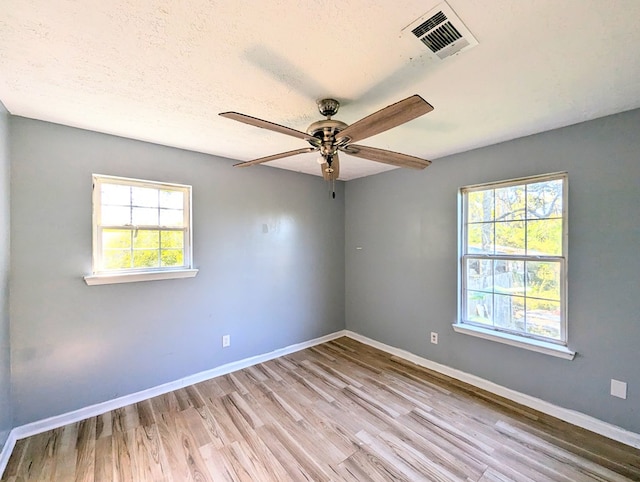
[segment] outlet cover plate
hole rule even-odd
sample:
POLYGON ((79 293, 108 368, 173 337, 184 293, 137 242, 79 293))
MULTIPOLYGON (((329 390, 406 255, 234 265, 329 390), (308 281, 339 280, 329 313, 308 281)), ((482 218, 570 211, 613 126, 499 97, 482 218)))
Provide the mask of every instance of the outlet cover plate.
POLYGON ((627 399, 627 383, 615 379, 611 379, 611 387, 610 391, 611 395, 623 399, 627 399))

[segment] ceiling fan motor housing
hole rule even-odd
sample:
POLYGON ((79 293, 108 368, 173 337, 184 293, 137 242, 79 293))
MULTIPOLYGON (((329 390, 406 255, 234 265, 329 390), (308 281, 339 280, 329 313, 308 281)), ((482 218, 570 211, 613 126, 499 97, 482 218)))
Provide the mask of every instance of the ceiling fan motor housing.
POLYGON ((325 159, 329 160, 328 157, 335 155, 336 152, 339 145, 336 141, 336 134, 347 127, 349 126, 341 121, 330 119, 326 119, 312 123, 307 130, 307 133, 313 137, 308 140, 311 145, 320 149, 321 154, 325 159))

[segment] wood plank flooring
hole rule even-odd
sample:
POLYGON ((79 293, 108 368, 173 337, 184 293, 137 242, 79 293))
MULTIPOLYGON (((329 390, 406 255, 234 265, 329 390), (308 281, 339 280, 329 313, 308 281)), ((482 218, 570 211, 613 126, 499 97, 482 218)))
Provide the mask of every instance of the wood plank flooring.
POLYGON ((640 480, 640 451, 570 425, 491 394, 414 365, 347 338, 340 339, 54 430, 18 441, 1 481, 362 481, 564 481, 611 481, 640 480))

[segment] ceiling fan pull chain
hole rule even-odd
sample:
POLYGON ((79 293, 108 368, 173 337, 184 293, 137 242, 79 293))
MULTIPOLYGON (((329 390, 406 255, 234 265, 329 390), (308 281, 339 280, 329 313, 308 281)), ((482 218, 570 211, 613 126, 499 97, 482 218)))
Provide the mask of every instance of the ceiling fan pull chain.
POLYGON ((335 179, 327 179, 327 185, 332 195, 332 198, 335 199, 335 179))

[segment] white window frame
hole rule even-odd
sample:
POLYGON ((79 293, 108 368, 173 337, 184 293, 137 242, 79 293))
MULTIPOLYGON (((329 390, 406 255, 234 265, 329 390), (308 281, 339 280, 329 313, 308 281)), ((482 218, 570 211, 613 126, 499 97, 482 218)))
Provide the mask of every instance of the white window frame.
POLYGON ((192 186, 186 185, 136 179, 96 174, 92 174, 93 188, 92 198, 93 208, 92 274, 84 277, 85 282, 89 285, 107 284, 182 278, 188 278, 196 276, 198 270, 193 268, 192 243, 192 217, 191 212, 192 186), (159 189, 182 193, 184 201, 184 226, 179 228, 156 225, 150 226, 115 225, 103 225, 101 221, 101 184, 118 184, 127 186, 159 189), (102 230, 115 228, 136 229, 150 229, 164 231, 180 231, 184 233, 183 257, 183 265, 178 267, 167 267, 116 269, 104 269, 102 265, 102 230))
POLYGON ((568 236, 567 210, 568 202, 568 176, 566 172, 562 172, 467 186, 460 189, 459 196, 459 248, 458 319, 453 328, 457 332, 507 344, 567 359, 574 359, 575 353, 568 348, 567 300, 567 270, 568 236), (466 319, 467 307, 466 285, 467 277, 466 267, 468 259, 490 260, 527 261, 547 261, 559 263, 560 272, 561 340, 556 340, 523 332, 484 325, 466 319), (553 180, 562 180, 563 184, 562 201, 562 253, 558 256, 513 255, 497 254, 471 254, 468 249, 467 240, 468 193, 543 182, 553 180))

